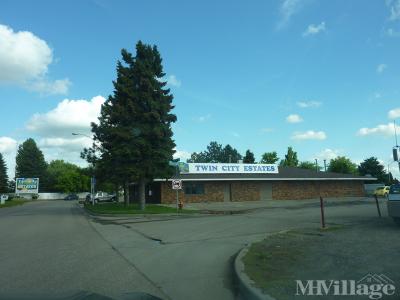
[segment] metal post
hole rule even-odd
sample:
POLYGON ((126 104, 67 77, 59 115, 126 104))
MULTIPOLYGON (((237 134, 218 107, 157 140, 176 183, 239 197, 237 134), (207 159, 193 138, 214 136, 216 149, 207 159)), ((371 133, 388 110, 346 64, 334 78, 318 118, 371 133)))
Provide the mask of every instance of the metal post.
POLYGON ((179 191, 177 188, 176 193, 176 204, 177 214, 179 211, 179 191))
POLYGON ((316 158, 315 161, 316 170, 318 173, 318 161, 316 158))
POLYGON ((324 205, 322 196, 320 196, 320 202, 321 218, 321 225, 324 230, 325 227, 325 222, 324 209, 324 205))
POLYGON ((378 214, 379 217, 381 217, 381 213, 378 199, 377 195, 374 195, 376 203, 378 214))
POLYGON ((91 201, 93 206, 95 203, 94 197, 95 185, 95 178, 96 177, 92 176, 91 181, 91 201))
POLYGON ((325 158, 324 160, 324 171, 326 172, 327 171, 326 160, 325 158))

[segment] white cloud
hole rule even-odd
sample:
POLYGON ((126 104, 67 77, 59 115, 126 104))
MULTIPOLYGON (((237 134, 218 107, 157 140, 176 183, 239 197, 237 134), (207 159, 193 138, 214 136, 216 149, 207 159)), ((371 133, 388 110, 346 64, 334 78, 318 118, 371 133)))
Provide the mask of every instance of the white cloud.
POLYGON ((17 143, 18 143, 15 139, 8 137, 2 136, 4 137, 0 137, 0 153, 2 154, 8 170, 8 174, 9 178, 13 178, 14 176, 15 164, 15 159, 17 148, 17 143))
POLYGON ((322 104, 322 102, 316 101, 300 101, 296 103, 298 104, 297 105, 302 108, 316 108, 321 106, 322 104))
POLYGON ((326 160, 330 160, 335 158, 339 155, 341 151, 340 150, 336 150, 327 148, 323 150, 315 155, 315 159, 316 158, 323 161, 324 159, 326 160))
POLYGON ((0 153, 5 154, 11 153, 12 152, 16 150, 17 142, 17 141, 9 137, 0 137, 0 153))
POLYGON ((390 12, 389 21, 395 21, 400 19, 400 0, 396 0, 392 1, 387 1, 387 3, 386 3, 389 8, 390 12))
POLYGON ((272 128, 261 128, 261 132, 264 133, 269 133, 274 131, 274 129, 272 128))
POLYGON ((291 114, 286 117, 286 121, 289 123, 298 123, 303 121, 303 119, 297 114, 291 114))
POLYGON ((376 72, 379 73, 383 73, 384 71, 387 67, 387 65, 382 63, 383 64, 379 64, 376 69, 376 72))
POLYGON ((201 116, 194 118, 194 120, 201 123, 206 121, 210 119, 211 118, 211 114, 206 114, 208 115, 201 116))
POLYGON ((317 25, 311 24, 307 27, 307 29, 303 32, 303 36, 306 36, 315 35, 326 30, 325 22, 321 22, 321 23, 317 25))
POLYGON ((278 30, 283 28, 289 23, 291 18, 300 11, 300 10, 302 6, 302 2, 299 0, 283 0, 279 10, 280 18, 279 23, 278 21, 277 28, 278 30))
POLYGON ((400 32, 393 29, 393 28, 389 28, 385 31, 384 32, 385 34, 390 37, 400 37, 400 32))
POLYGON ((45 94, 66 94, 70 81, 67 79, 52 81, 46 78, 49 66, 53 61, 53 52, 46 42, 28 31, 23 31, 15 32, 10 27, 0 24, 0 83, 9 84, 15 84, 30 90, 38 91, 45 94))
POLYGON ((175 149, 176 152, 174 153, 173 158, 175 159, 179 158, 181 161, 185 161, 191 157, 191 153, 187 151, 183 150, 179 150, 175 149))
POLYGON ((66 79, 58 80, 52 81, 54 82, 44 80, 33 82, 27 85, 27 89, 46 95, 54 95, 58 94, 63 95, 67 94, 70 86, 71 85, 71 81, 67 78, 66 79))
POLYGON ((84 100, 73 100, 65 99, 58 104, 56 108, 44 114, 35 114, 29 121, 27 125, 27 129, 43 137, 53 137, 51 138, 67 137, 72 138, 71 133, 74 132, 83 133, 89 135, 90 133, 90 122, 96 122, 101 110, 101 106, 104 102, 105 98, 101 96, 95 96, 90 101, 84 100))
POLYGON ((321 131, 320 131, 308 130, 310 131, 302 132, 295 132, 292 136, 291 138, 294 140, 324 140, 326 139, 326 135, 325 132, 321 131))
POLYGON ((240 134, 236 132, 232 132, 230 133, 233 137, 238 138, 240 137, 240 134))
POLYGON ((90 147, 92 144, 92 139, 88 137, 82 136, 74 136, 76 137, 66 138, 43 138, 39 140, 38 145, 43 148, 61 148, 71 150, 82 150, 84 146, 85 147, 90 147))
POLYGON ((393 119, 399 118, 400 116, 400 108, 396 108, 391 110, 388 112, 388 118, 393 119))
POLYGON ((170 75, 168 78, 168 84, 173 85, 171 86, 180 87, 181 85, 181 81, 177 79, 178 78, 174 75, 170 75))
MULTIPOLYGON (((381 124, 375 127, 371 128, 367 128, 365 127, 358 130, 357 135, 363 136, 372 135, 390 136, 394 135, 395 132, 393 123, 390 123, 386 124, 381 124)), ((397 132, 400 132, 400 128, 397 124, 396 127, 397 132)))

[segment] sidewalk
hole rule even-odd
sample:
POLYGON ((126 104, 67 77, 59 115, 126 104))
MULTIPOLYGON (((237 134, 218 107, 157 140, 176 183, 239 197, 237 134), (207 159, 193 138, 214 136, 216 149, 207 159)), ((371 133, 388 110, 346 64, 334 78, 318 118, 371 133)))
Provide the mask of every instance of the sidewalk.
MULTIPOLYGON (((316 198, 315 199, 297 200, 273 200, 255 201, 233 202, 213 202, 191 203, 184 203, 184 209, 198 210, 203 212, 212 213, 230 214, 248 212, 261 209, 275 209, 279 208, 292 209, 298 209, 307 207, 320 206, 320 200, 316 198)), ((324 198, 324 202, 325 206, 346 205, 354 205, 374 203, 375 199, 372 197, 342 197, 340 198, 324 198)), ((379 201, 381 205, 387 200, 384 198, 380 198, 379 201)), ((161 204, 170 207, 176 207, 176 204, 161 204)))

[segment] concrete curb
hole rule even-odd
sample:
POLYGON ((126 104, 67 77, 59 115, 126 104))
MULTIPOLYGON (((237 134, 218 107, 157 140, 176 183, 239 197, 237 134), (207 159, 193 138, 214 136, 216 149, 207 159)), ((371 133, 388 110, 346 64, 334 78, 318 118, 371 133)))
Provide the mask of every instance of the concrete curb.
POLYGON ((249 278, 245 272, 245 268, 244 264, 242 260, 249 250, 251 244, 242 249, 237 255, 234 261, 234 274, 237 280, 238 287, 241 298, 239 299, 254 300, 277 300, 269 295, 264 293, 259 289, 255 287, 255 283, 249 278))

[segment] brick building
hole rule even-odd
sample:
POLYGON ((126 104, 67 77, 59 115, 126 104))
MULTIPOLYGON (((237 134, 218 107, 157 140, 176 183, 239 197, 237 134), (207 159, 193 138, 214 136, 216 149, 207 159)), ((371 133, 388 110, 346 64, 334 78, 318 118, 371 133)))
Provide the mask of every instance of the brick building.
MULTIPOLYGON (((254 172, 254 168, 249 172, 245 164, 213 164, 219 166, 238 165, 242 168, 243 172, 237 170, 221 173, 210 171, 190 173, 188 169, 182 170, 171 179, 157 179, 146 187, 146 202, 151 203, 176 203, 176 190, 172 190, 172 179, 181 179, 183 187, 178 191, 179 197, 184 203, 199 202, 249 201, 264 200, 307 199, 321 196, 326 197, 365 196, 364 183, 376 180, 375 178, 355 175, 327 172, 319 172, 305 169, 275 166, 275 169, 264 171, 254 172)), ((134 202, 138 197, 137 190, 134 185, 131 194, 134 202)), ((266 165, 255 165, 259 168, 266 165)))

